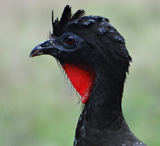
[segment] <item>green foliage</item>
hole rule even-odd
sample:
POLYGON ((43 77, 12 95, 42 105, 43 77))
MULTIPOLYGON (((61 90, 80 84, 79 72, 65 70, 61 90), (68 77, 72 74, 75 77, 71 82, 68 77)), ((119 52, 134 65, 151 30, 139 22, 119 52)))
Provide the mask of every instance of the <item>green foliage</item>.
POLYGON ((160 146, 160 141, 159 137, 160 133, 160 96, 160 78, 159 74, 160 70, 160 61, 159 57, 160 51, 159 47, 160 45, 160 1, 156 0, 139 0, 130 1, 124 0, 120 1, 116 0, 103 1, 105 0, 83 1, 72 0, 66 2, 53 0, 39 1, 34 0, 24 1, 15 0, 1 1, 0 10, 1 8, 0 49, 1 52, 0 71, 0 145, 5 146, 69 146, 73 145, 75 129, 81 109, 76 103, 80 100, 76 98, 74 88, 73 93, 64 80, 64 75, 62 69, 59 69, 56 62, 52 57, 46 56, 38 57, 33 59, 29 59, 29 54, 33 47, 47 39, 49 30, 51 30, 51 10, 54 9, 55 16, 60 16, 65 5, 70 4, 75 12, 78 9, 86 9, 86 15, 100 15, 109 18, 112 25, 125 37, 127 47, 133 59, 130 69, 130 73, 126 81, 123 99, 123 107, 124 115, 130 127, 136 136, 150 146, 160 146))

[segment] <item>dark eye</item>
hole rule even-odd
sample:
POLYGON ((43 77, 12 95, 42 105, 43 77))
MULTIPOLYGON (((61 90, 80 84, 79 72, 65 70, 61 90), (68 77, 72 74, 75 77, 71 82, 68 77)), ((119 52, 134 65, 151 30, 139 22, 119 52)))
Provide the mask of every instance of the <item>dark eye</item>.
POLYGON ((73 45, 75 42, 75 37, 71 35, 67 36, 65 39, 65 43, 69 45, 73 45))

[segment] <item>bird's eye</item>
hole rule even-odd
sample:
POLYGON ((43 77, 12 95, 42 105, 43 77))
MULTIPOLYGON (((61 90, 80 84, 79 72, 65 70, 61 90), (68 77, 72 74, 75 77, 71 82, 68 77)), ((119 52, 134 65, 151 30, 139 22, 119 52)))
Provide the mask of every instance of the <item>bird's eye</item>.
POLYGON ((75 37, 71 35, 68 35, 65 39, 65 43, 69 45, 73 45, 75 42, 75 37))

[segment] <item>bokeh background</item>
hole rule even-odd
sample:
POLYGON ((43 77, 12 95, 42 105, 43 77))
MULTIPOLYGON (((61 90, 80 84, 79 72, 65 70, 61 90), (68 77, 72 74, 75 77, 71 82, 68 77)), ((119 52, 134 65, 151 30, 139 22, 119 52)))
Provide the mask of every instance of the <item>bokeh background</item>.
POLYGON ((109 18, 111 23, 124 37, 126 41, 126 45, 132 57, 133 61, 130 68, 130 73, 125 84, 125 88, 123 100, 123 107, 124 115, 131 129, 137 137, 146 143, 150 146, 160 146, 160 69, 160 0, 87 0, 33 0, 0 0, 0 146, 69 146, 73 145, 75 130, 79 115, 81 112, 81 106, 77 104, 78 100, 74 90, 65 78, 62 69, 59 68, 55 60, 49 56, 45 56, 29 58, 30 51, 38 44, 48 39, 49 34, 49 30, 52 31, 51 24, 51 11, 54 10, 55 16, 60 17, 64 7, 67 3, 72 6, 72 13, 79 9, 84 9, 87 15, 99 15, 109 18))

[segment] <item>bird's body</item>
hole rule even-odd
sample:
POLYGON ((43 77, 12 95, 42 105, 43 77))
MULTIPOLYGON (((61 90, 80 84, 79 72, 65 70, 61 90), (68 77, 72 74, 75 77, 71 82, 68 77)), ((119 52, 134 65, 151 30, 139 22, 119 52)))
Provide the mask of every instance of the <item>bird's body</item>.
POLYGON ((146 146, 145 144, 136 138, 129 128, 124 118, 121 107, 123 88, 126 76, 131 58, 125 46, 125 42, 123 38, 111 24, 110 26, 109 20, 105 18, 97 16, 82 16, 85 12, 82 10, 78 10, 71 18, 71 7, 66 6, 62 15, 62 18, 58 21, 52 22, 53 28, 53 32, 50 39, 34 48, 29 56, 34 57, 43 54, 49 54, 56 58, 61 64, 71 82, 77 91, 81 95, 84 108, 81 114, 77 125, 75 138, 74 142, 74 146, 146 146))

